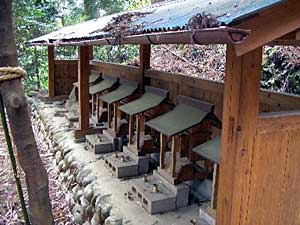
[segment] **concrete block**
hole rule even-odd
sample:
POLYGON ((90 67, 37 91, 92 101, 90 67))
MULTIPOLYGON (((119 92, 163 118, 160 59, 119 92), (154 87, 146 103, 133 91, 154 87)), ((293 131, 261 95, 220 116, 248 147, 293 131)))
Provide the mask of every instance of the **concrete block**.
POLYGON ((209 213, 208 207, 200 207, 199 212, 199 217, 201 224, 206 225, 215 225, 215 217, 209 213))
POLYGON ((104 126, 104 123, 102 122, 98 122, 97 118, 95 117, 97 116, 91 115, 90 118, 90 123, 94 124, 93 125, 93 126, 98 127, 104 126))
POLYGON ((109 155, 105 157, 105 162, 107 166, 113 173, 117 178, 120 178, 131 177, 144 174, 148 172, 149 168, 149 156, 137 156, 126 147, 124 147, 124 152, 118 152, 117 156, 116 154, 109 155))
POLYGON ((124 146, 124 150, 123 151, 127 158, 128 157, 129 157, 135 161, 137 161, 136 162, 138 166, 138 175, 140 175, 148 173, 149 169, 149 166, 150 156, 138 156, 137 153, 133 152, 131 149, 126 146, 124 146))
POLYGON ((176 208, 180 208, 185 207, 188 205, 189 193, 189 186, 185 183, 181 183, 177 185, 175 185, 169 182, 165 177, 160 174, 160 170, 158 170, 153 172, 153 176, 155 176, 161 182, 176 195, 176 208))
POLYGON ((76 112, 70 111, 67 113, 66 114, 66 119, 67 117, 68 121, 73 122, 78 122, 79 121, 78 114, 74 113, 76 112))
POLYGON ((183 183, 178 185, 174 185, 167 180, 157 172, 154 171, 153 175, 148 177, 146 182, 142 179, 135 179, 131 181, 132 187, 131 191, 143 207, 151 214, 163 213, 180 208, 188 206, 189 190, 189 186, 183 183), (156 185, 158 192, 153 192, 154 185, 156 185))
POLYGON ((73 142, 75 143, 79 143, 77 144, 81 143, 85 143, 86 142, 86 138, 75 138, 73 142))
POLYGON ((148 176, 146 183, 143 179, 135 179, 131 180, 132 187, 131 191, 137 201, 151 214, 164 213, 176 209, 176 196, 172 191, 168 189, 161 183, 159 181, 156 177, 152 176, 148 176), (154 185, 157 185, 158 192, 154 192, 153 189, 154 185))
MULTIPOLYGON (((110 138, 111 142, 113 142, 116 137, 110 129, 106 130, 104 130, 103 133, 105 135, 109 138, 110 138)), ((107 124, 106 125, 107 127, 107 124)))
POLYGON ((111 141, 106 135, 102 134, 95 134, 91 135, 86 135, 86 142, 90 150, 91 149, 96 154, 100 154, 109 153, 114 151, 113 147, 113 143, 111 141))

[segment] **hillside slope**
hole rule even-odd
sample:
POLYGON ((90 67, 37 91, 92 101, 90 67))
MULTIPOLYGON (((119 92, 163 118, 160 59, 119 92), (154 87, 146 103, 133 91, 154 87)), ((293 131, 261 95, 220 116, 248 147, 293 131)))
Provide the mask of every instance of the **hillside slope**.
MULTIPOLYGON (((226 47, 225 45, 210 45, 206 46, 190 45, 161 45, 153 47, 152 52, 151 67, 160 70, 167 72, 178 73, 184 74, 190 76, 214 80, 223 81, 225 77, 226 47)), ((294 47, 264 47, 263 66, 263 71, 261 83, 261 87, 272 90, 277 91, 296 94, 300 94, 300 48, 294 47)))

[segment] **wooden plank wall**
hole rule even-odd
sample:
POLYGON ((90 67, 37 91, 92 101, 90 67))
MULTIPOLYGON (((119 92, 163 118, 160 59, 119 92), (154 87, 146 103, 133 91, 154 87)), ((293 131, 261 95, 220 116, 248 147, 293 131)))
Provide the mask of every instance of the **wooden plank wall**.
POLYGON ((95 70, 101 72, 101 74, 106 75, 114 76, 120 78, 134 81, 138 81, 139 69, 139 67, 123 65, 119 64, 109 63, 105 63, 100 61, 94 60, 90 60, 91 70, 95 70))
POLYGON ((55 89, 55 94, 56 96, 65 95, 69 95, 71 92, 73 88, 73 83, 77 81, 78 68, 78 64, 77 60, 56 60, 54 61, 55 89))
POLYGON ((300 153, 299 149, 300 143, 300 111, 291 112, 273 113, 259 116, 257 133, 254 139, 254 146, 253 159, 251 173, 250 194, 247 208, 248 212, 246 224, 253 225, 281 225, 285 224, 292 225, 296 225, 300 224, 300 174, 299 165, 300 153))
MULTIPOLYGON (((151 69, 147 69, 145 72, 145 77, 150 78, 150 82, 152 86, 163 88, 169 90, 171 99, 175 102, 176 96, 180 94, 188 96, 212 103, 216 105, 216 115, 222 119, 224 83, 190 77, 180 74, 167 73, 151 69)), ((260 112, 274 112, 292 110, 300 109, 300 97, 298 96, 278 93, 269 91, 261 90, 260 97, 260 112)), ((94 60, 90 61, 92 69, 96 70, 104 74, 108 74, 125 79, 138 81, 139 68, 137 67, 103 62, 94 60)))

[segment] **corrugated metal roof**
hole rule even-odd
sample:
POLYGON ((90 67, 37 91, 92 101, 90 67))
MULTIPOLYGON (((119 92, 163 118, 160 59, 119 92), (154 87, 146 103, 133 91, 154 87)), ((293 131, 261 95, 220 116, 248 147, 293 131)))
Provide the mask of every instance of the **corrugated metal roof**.
MULTIPOLYGON (((118 16, 118 14, 112 14, 112 15, 101 17, 100 18, 91 20, 78 24, 65 27, 62 28, 57 31, 48 34, 31 40, 29 43, 40 42, 51 42, 56 40, 69 39, 93 37, 93 36, 100 35, 100 33, 94 33, 95 31, 103 29, 110 20, 114 17, 118 16)), ((102 33, 103 37, 105 34, 103 31, 102 33)))
MULTIPOLYGON (((135 11, 138 12, 150 12, 136 20, 129 26, 133 27, 137 26, 141 28, 133 31, 132 35, 144 33, 148 33, 162 31, 185 30, 188 22, 195 15, 203 13, 212 15, 217 18, 221 25, 227 26, 231 26, 248 17, 268 7, 284 2, 286 0, 177 0, 173 1, 167 1, 155 4, 135 11)), ((49 34, 29 41, 32 45, 34 43, 62 41, 66 42, 76 40, 91 40, 107 38, 111 37, 109 33, 103 32, 102 30, 113 18, 126 13, 120 13, 107 16, 92 20, 79 24, 63 28, 58 31, 49 34)))
POLYGON ((179 0, 171 2, 158 4, 156 6, 147 8, 145 11, 155 10, 153 14, 149 14, 142 18, 135 23, 140 24, 144 24, 143 32, 149 32, 167 29, 173 30, 176 29, 184 29, 189 20, 196 14, 205 12, 207 14, 212 14, 219 20, 222 25, 229 25, 242 19, 267 7, 283 2, 282 0, 179 0))

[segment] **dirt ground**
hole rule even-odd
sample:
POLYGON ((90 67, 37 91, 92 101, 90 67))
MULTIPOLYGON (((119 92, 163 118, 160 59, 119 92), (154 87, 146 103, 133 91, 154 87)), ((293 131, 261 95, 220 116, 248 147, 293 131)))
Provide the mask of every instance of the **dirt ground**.
MULTIPOLYGON (((24 224, 20 205, 16 188, 16 184, 14 178, 10 162, 5 139, 3 132, 2 125, 0 122, 0 225, 19 225, 24 224)), ((71 225, 75 224, 69 211, 65 195, 63 189, 60 184, 59 178, 55 172, 53 164, 52 165, 51 155, 47 153, 47 151, 43 143, 37 142, 41 157, 43 161, 49 176, 50 197, 52 201, 53 214, 55 219, 55 224, 60 225, 71 225)), ((19 167, 18 171, 22 182, 23 191, 26 201, 27 201, 26 185, 25 184, 24 175, 19 167)))

